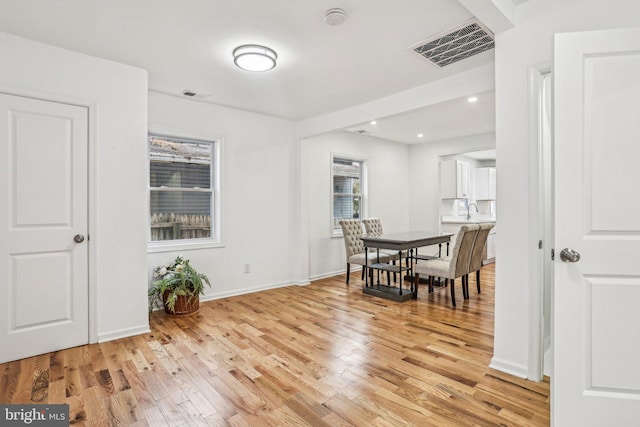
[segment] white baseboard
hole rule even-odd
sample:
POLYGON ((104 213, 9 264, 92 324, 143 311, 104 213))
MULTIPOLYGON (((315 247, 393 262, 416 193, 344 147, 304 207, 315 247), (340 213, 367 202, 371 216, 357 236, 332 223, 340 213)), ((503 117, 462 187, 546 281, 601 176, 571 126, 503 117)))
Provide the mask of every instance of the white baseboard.
POLYGON ((503 360, 493 357, 491 360, 489 367, 500 371, 523 379, 527 379, 529 375, 528 368, 527 366, 513 363, 508 361, 503 360))
POLYGON ((122 329, 98 334, 98 341, 99 343, 128 337, 142 334, 150 332, 149 323, 135 327, 122 329))
MULTIPOLYGON (((346 274, 346 269, 336 271, 313 276, 310 277, 309 280, 314 281, 336 276, 346 274)), ((360 271, 362 270, 362 267, 358 265, 359 266, 352 266, 351 271, 351 272, 360 271)))
POLYGON ((271 289, 275 289, 290 286, 296 285, 298 283, 286 282, 280 282, 282 283, 277 283, 260 286, 249 288, 239 289, 235 290, 211 294, 203 295, 200 296, 200 301, 204 302, 207 301, 220 299, 230 297, 253 293, 271 289))

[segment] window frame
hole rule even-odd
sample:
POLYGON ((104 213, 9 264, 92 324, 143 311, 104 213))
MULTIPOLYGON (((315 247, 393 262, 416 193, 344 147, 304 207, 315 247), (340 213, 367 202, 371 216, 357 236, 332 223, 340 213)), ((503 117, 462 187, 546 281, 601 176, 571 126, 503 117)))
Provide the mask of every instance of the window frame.
MULTIPOLYGON (((179 132, 163 129, 150 129, 147 134, 147 253, 153 253, 168 252, 184 250, 223 247, 221 235, 221 208, 220 204, 221 196, 220 186, 222 167, 222 151, 223 139, 214 135, 189 132, 179 132), (150 137, 156 137, 187 142, 206 143, 211 145, 212 161, 210 166, 211 188, 201 192, 211 192, 211 237, 206 238, 151 241, 151 193, 155 190, 162 190, 158 187, 151 187, 151 158, 150 137)), ((165 191, 183 191, 182 187, 165 191)))
MULTIPOLYGON (((343 235, 341 227, 338 224, 337 229, 334 225, 335 221, 334 212, 334 200, 335 196, 334 187, 334 161, 338 160, 356 162, 360 162, 360 195, 361 199, 360 204, 360 212, 359 219, 365 218, 368 212, 368 161, 367 157, 360 155, 348 154, 332 152, 330 158, 330 216, 329 220, 331 237, 342 237, 343 235)), ((338 193, 341 194, 350 194, 348 193, 338 193)), ((355 193, 349 193, 353 195, 355 193)))

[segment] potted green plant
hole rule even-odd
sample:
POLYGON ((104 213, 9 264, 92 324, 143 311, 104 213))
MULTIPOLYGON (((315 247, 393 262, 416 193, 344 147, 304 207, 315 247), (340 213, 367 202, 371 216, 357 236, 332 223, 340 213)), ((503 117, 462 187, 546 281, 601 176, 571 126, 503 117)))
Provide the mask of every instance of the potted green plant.
POLYGON ((172 263, 154 268, 154 281, 148 292, 150 314, 154 307, 160 308, 161 304, 166 313, 173 315, 187 315, 196 313, 199 308, 199 295, 204 293, 204 284, 211 286, 210 282, 206 275, 198 272, 191 266, 189 260, 179 256, 172 263))

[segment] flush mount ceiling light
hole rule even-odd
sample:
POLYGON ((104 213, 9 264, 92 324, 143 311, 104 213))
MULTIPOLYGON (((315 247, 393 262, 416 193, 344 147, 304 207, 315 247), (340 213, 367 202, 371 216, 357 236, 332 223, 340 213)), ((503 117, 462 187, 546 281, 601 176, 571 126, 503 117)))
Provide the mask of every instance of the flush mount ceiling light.
POLYGON ((233 53, 235 65, 244 70, 258 72, 267 71, 273 69, 276 65, 277 55, 275 51, 267 47, 259 45, 243 45, 234 49, 233 53))
POLYGON ((478 99, 476 96, 472 96, 467 99, 468 103, 475 103, 479 100, 478 99))

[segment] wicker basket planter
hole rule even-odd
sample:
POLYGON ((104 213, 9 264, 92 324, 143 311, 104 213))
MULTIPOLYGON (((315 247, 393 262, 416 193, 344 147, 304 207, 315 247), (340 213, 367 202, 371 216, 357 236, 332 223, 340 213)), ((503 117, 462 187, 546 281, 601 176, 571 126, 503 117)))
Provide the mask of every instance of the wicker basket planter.
POLYGON ((177 297, 176 303, 173 311, 170 310, 166 302, 170 293, 169 289, 163 293, 162 301, 165 313, 174 316, 187 316, 195 314, 199 311, 199 295, 192 296, 190 297, 181 295, 177 297))
POLYGON ((160 308, 161 304, 165 312, 170 315, 179 316, 184 316, 191 315, 198 312, 199 308, 199 294, 204 295, 204 284, 211 286, 207 276, 195 270, 190 264, 189 260, 182 257, 178 256, 173 263, 169 263, 163 266, 156 267, 154 271, 154 278, 156 279, 148 290, 149 304, 149 316, 155 307, 160 308))

